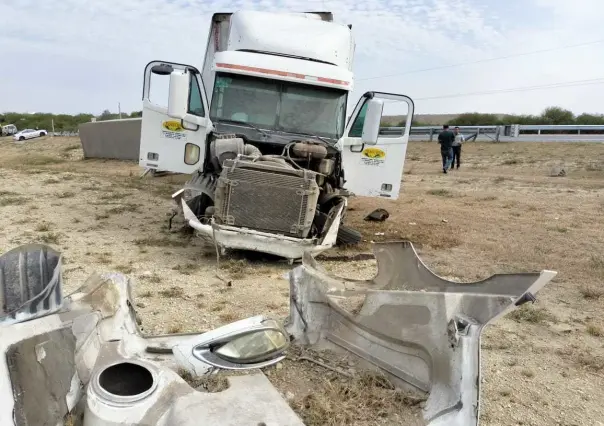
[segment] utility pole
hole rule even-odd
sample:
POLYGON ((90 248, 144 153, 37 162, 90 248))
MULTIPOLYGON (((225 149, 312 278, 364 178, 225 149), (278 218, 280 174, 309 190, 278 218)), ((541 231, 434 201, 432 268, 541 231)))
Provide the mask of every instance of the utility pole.
POLYGON ((119 102, 118 103, 118 107, 119 119, 122 119, 121 110, 121 106, 119 102))
POLYGON ((55 130, 54 125, 54 119, 51 119, 51 123, 52 131, 51 137, 54 137, 55 130))

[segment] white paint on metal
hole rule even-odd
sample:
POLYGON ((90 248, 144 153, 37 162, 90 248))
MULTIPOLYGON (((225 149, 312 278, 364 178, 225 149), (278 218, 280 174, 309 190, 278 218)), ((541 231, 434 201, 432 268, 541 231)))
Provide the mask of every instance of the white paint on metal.
POLYGON ((235 51, 216 52, 212 66, 212 70, 279 80, 289 81, 311 85, 337 88, 349 91, 353 89, 353 73, 347 69, 328 64, 314 62, 293 58, 276 56, 256 53, 235 51))
POLYGON ((353 58, 350 46, 354 44, 350 29, 345 24, 309 19, 299 15, 258 11, 237 11, 231 17, 227 51, 248 50, 262 51, 301 57, 334 64, 339 67, 352 71, 353 58))
MULTIPOLYGON (((187 205, 184 199, 180 199, 183 214, 189 225, 197 231, 199 235, 207 241, 211 241, 218 246, 231 249, 258 251, 296 260, 302 258, 306 251, 315 255, 327 250, 335 245, 343 211, 345 207, 345 202, 341 205, 330 227, 322 240, 314 238, 310 239, 300 239, 282 235, 266 233, 237 227, 214 224, 202 224, 187 205)), ((178 192, 174 194, 178 197, 182 193, 178 192)))

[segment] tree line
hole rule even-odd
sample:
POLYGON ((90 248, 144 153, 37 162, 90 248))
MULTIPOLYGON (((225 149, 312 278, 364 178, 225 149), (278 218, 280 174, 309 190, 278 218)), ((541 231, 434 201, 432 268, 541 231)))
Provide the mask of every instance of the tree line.
MULTIPOLYGON (((463 113, 456 118, 444 124, 464 126, 521 124, 532 125, 544 124, 563 125, 604 125, 604 114, 597 114, 583 113, 577 116, 570 111, 556 106, 546 108, 540 115, 493 114, 473 112, 463 113)), ((105 110, 100 115, 96 115, 84 113, 75 115, 43 113, 29 114, 10 112, 0 114, 0 125, 15 124, 19 130, 28 128, 52 130, 52 123, 54 119, 54 128, 56 132, 69 131, 77 131, 79 125, 90 121, 94 117, 99 121, 118 119, 120 114, 105 110)), ((142 117, 142 111, 136 111, 129 113, 121 113, 122 118, 137 118, 142 117)), ((413 126, 422 126, 426 124, 414 120, 413 126)), ((404 127, 404 121, 397 125, 404 127)))
MULTIPOLYGON (((109 110, 105 110, 99 115, 84 113, 75 115, 63 114, 39 113, 29 114, 12 112, 0 113, 0 125, 14 124, 20 130, 29 128, 36 129, 45 129, 51 132, 54 120, 54 128, 55 132, 72 131, 77 131, 80 124, 90 122, 92 118, 96 117, 97 121, 101 121, 115 119, 119 119, 119 114, 110 112, 109 110)), ((122 118, 133 118, 142 117, 142 111, 136 111, 134 112, 121 114, 122 118)))
MULTIPOLYGON (((604 125, 604 114, 597 114, 583 113, 577 116, 571 111, 555 106, 546 108, 540 115, 491 114, 474 112, 464 113, 451 120, 443 124, 463 126, 492 125, 508 125, 512 124, 529 125, 604 125)), ((413 125, 418 126, 426 125, 415 121, 414 120, 413 125)), ((398 125, 404 125, 404 122, 398 125)))

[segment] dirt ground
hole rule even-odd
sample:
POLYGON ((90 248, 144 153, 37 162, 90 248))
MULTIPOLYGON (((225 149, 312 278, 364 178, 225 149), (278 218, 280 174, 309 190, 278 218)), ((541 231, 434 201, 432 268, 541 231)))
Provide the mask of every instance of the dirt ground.
MULTIPOLYGON (((347 220, 364 232, 364 242, 356 251, 369 252, 371 241, 399 239, 413 240, 427 264, 440 275, 463 281, 475 281, 494 273, 554 269, 560 274, 539 294, 537 303, 499 321, 486 330, 483 339, 482 424, 488 425, 604 425, 604 144, 554 143, 468 143, 463 148, 461 169, 444 175, 441 169, 437 143, 415 142, 409 145, 401 197, 396 201, 354 198, 347 220), (391 212, 388 221, 369 224, 362 217, 378 206, 391 212), (552 176, 563 169, 565 176, 552 176)), ((288 265, 274 262, 253 262, 243 259, 222 259, 220 274, 233 284, 229 286, 216 277, 215 253, 204 251, 199 240, 181 230, 180 221, 171 231, 168 226, 172 204, 169 194, 178 189, 183 177, 139 179, 141 171, 135 163, 83 159, 78 138, 44 138, 17 145, 7 138, 0 140, 0 251, 5 251, 27 242, 44 242, 60 250, 66 258, 64 273, 68 292, 77 288, 91 272, 117 270, 132 277, 137 307, 147 334, 158 334, 206 330, 234 320, 261 313, 282 319, 288 315, 288 265)), ((375 271, 374 261, 356 262, 327 262, 325 266, 341 275, 370 277, 375 271)), ((302 413, 309 404, 307 393, 287 396, 302 413)), ((346 424, 350 419, 336 419, 327 424, 346 424)), ((321 407, 327 417, 333 407, 321 407)), ((381 424, 368 419, 361 424, 381 424)), ((334 248, 328 255, 342 254, 334 248)))

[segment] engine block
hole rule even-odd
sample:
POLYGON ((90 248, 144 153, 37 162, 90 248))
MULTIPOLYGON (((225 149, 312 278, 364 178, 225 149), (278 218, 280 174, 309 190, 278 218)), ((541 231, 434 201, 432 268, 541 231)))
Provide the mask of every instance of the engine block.
POLYGON ((313 171, 281 167, 272 162, 254 162, 239 159, 235 160, 226 160, 216 188, 214 217, 218 223, 247 228, 259 231, 282 234, 293 237, 304 238, 308 236, 314 218, 319 192, 319 188, 316 182, 316 175, 313 171))

